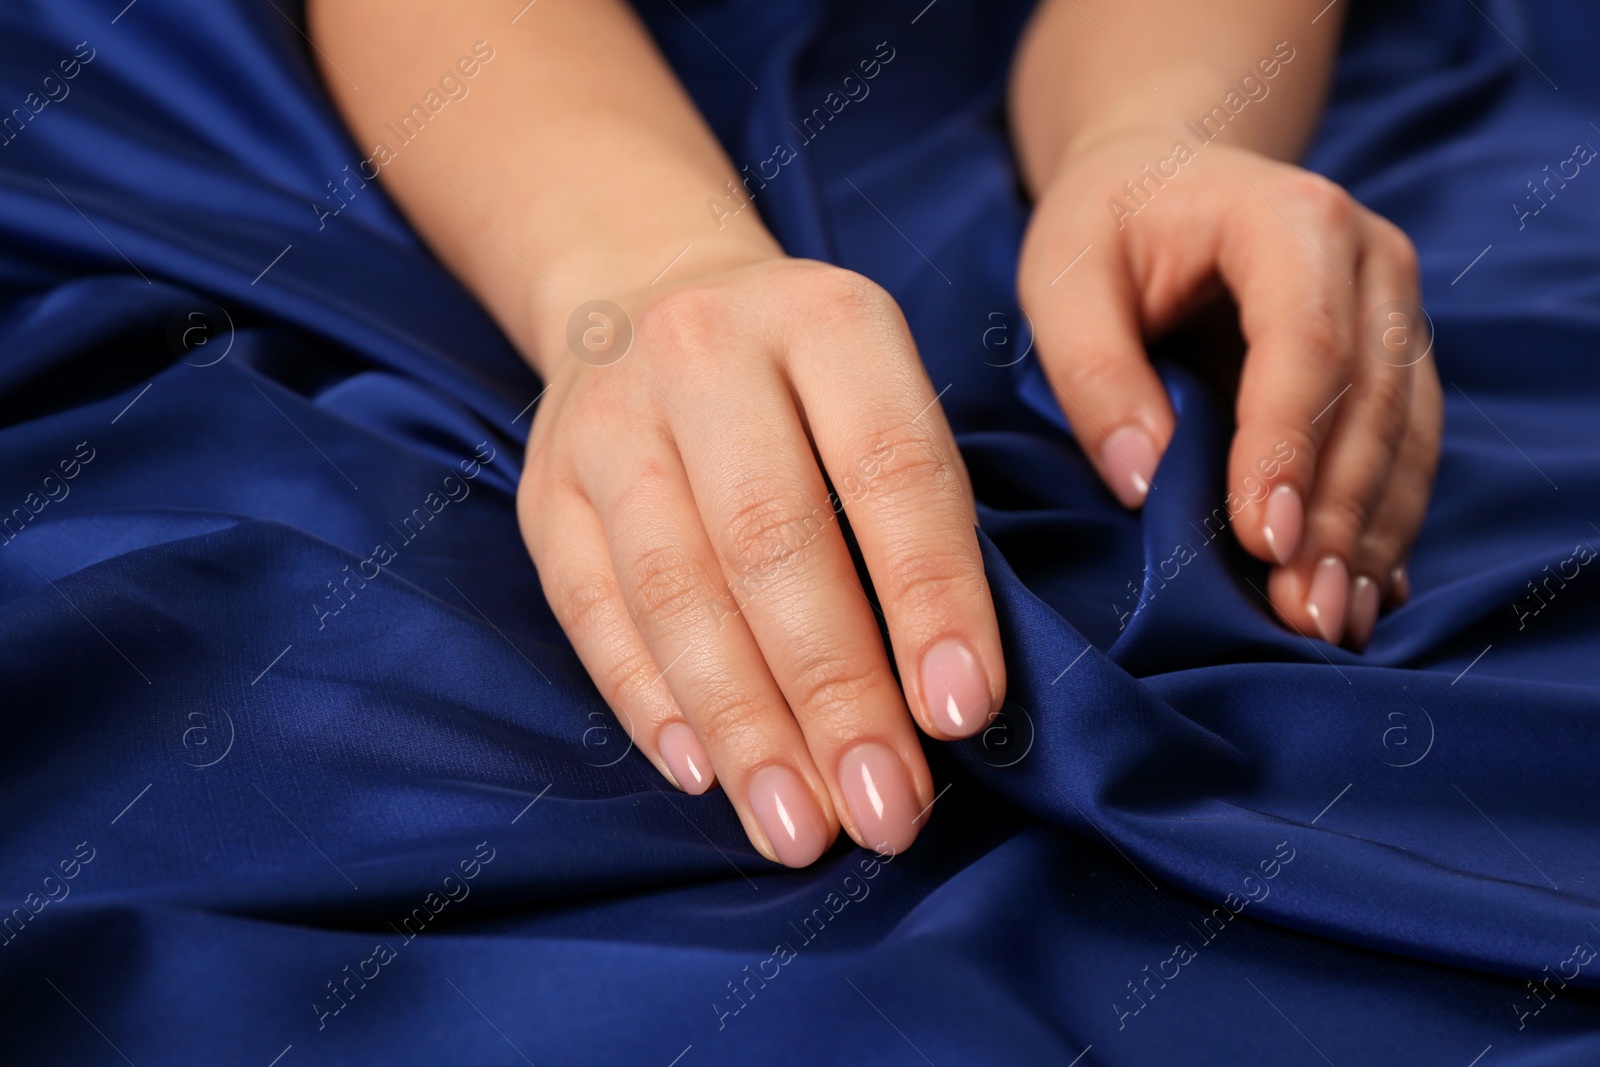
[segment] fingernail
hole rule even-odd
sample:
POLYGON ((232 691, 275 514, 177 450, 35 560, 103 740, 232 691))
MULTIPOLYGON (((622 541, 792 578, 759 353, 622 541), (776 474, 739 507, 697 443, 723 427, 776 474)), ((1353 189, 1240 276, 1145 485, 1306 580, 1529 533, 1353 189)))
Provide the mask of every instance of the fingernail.
POLYGON ((922 687, 929 720, 945 733, 959 737, 969 736, 984 725, 989 715, 991 698, 987 679, 973 652, 959 639, 947 638, 936 643, 927 650, 923 658, 922 687))
POLYGON ((1344 563, 1336 557, 1328 556, 1319 561, 1314 570, 1306 606, 1320 634, 1329 644, 1337 644, 1344 629, 1347 603, 1349 595, 1349 581, 1344 563))
POLYGON ((1282 484, 1273 489, 1267 498, 1263 534, 1270 551, 1280 565, 1286 565, 1292 561, 1298 549, 1302 531, 1303 509, 1300 496, 1292 485, 1282 484))
POLYGON ((1359 649, 1365 647, 1374 629, 1379 611, 1379 590, 1375 581, 1364 574, 1354 579, 1351 588, 1349 606, 1349 636, 1352 644, 1359 649))
POLYGON ((712 783, 712 772, 709 759, 693 730, 685 722, 673 722, 660 731, 657 741, 658 750, 675 784, 686 793, 698 795, 709 789, 712 783))
POLYGON ((1140 507, 1146 499, 1157 463, 1157 455, 1152 441, 1143 430, 1131 425, 1118 429, 1107 438, 1101 449, 1101 461, 1110 488, 1124 506, 1130 508, 1140 507))
POLYGON ((790 867, 804 867, 815 861, 828 846, 827 829, 810 792, 796 773, 786 766, 774 764, 762 768, 750 779, 749 800, 760 825, 781 862, 790 867))
POLYGON ((917 833, 916 820, 920 813, 907 773, 900 758, 884 745, 870 742, 858 745, 848 751, 841 760, 839 772, 841 785, 851 815, 863 844, 881 852, 886 847, 896 855, 911 844, 917 833))
POLYGON ((1402 604, 1409 600, 1411 589, 1407 569, 1403 564, 1394 568, 1390 576, 1390 596, 1395 604, 1402 604))

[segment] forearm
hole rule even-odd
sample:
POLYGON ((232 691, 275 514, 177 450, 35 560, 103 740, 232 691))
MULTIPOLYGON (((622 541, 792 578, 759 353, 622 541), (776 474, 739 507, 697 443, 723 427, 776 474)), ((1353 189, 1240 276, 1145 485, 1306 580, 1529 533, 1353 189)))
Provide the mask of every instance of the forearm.
POLYGON ((1314 21, 1303 5, 1264 0, 1043 0, 1026 30, 1013 67, 1010 96, 1013 134, 1025 178, 1035 192, 1045 186, 1062 161, 1093 143, 1126 133, 1168 133, 1198 149, 1197 139, 1219 139, 1284 161, 1298 158, 1312 135, 1328 88, 1343 6, 1338 3, 1314 21))
POLYGON ((310 0, 307 16, 327 82, 358 144, 387 188, 436 253, 481 300, 537 369, 546 374, 572 308, 593 298, 620 299, 623 293, 644 288, 687 244, 698 263, 741 262, 778 250, 754 211, 712 212, 707 201, 732 201, 726 185, 740 178, 631 10, 620 0, 575 0, 531 5, 512 23, 519 5, 502 0, 310 0), (400 121, 422 104, 424 121, 400 121))

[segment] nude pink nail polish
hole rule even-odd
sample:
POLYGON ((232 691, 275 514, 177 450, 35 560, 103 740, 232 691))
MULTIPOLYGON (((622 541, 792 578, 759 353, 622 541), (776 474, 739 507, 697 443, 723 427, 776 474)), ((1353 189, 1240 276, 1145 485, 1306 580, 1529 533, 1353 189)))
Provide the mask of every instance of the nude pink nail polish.
POLYGON ((1280 484, 1274 488, 1267 498, 1263 535, 1272 554, 1280 565, 1286 565, 1292 561, 1298 549, 1302 533, 1303 521, 1303 506, 1297 490, 1292 485, 1280 484))
POLYGON ((969 736, 986 725, 990 711, 991 698, 987 679, 974 653, 960 639, 946 638, 935 643, 924 654, 921 672, 922 690, 929 719, 942 732, 957 737, 969 736))
POLYGON ((860 839, 868 847, 897 854, 911 844, 917 833, 917 821, 920 811, 904 764, 894 752, 882 744, 869 742, 854 746, 841 759, 839 773, 841 787, 860 839))
POLYGON ((1140 428, 1131 425, 1122 427, 1108 436, 1101 449, 1101 462, 1109 486, 1124 506, 1130 508, 1139 508, 1146 499, 1157 463, 1155 448, 1149 436, 1140 428))
POLYGON ((1319 561, 1314 570, 1306 606, 1321 636, 1330 644, 1337 644, 1345 628, 1347 603, 1350 591, 1346 565, 1335 556, 1328 556, 1319 561))
POLYGON ((1394 568, 1390 575, 1391 591, 1391 598, 1397 604, 1403 604, 1409 600, 1411 589, 1407 569, 1403 564, 1394 568))
POLYGON ((699 795, 711 787, 713 776, 709 758, 691 727, 683 722, 673 722, 664 727, 658 735, 657 744, 661 757, 677 786, 686 793, 699 795))
POLYGON ((809 789, 793 770, 779 763, 760 768, 750 780, 748 798, 757 820, 780 861, 790 867, 804 867, 815 861, 826 849, 830 840, 826 826, 809 789))
POLYGON ((1362 574, 1353 580, 1350 593, 1348 633, 1351 643, 1358 649, 1364 648, 1369 640, 1374 629, 1379 612, 1380 596, 1376 581, 1362 574))

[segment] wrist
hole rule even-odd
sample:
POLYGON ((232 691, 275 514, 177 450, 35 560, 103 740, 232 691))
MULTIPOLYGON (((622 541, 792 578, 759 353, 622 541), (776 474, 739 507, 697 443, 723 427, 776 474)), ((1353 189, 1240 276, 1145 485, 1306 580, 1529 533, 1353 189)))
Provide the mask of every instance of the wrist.
POLYGON ((604 361, 605 356, 593 350, 593 343, 608 342, 607 330, 631 331, 646 312, 660 299, 712 275, 786 256, 766 228, 758 224, 686 241, 672 249, 669 242, 652 241, 648 249, 633 241, 625 248, 592 241, 580 254, 553 265, 526 290, 518 327, 510 331, 512 338, 534 369, 546 380, 575 358, 584 362, 604 361))
POLYGON ((1059 84, 1019 78, 1013 86, 1013 109, 1017 115, 1016 132, 1030 185, 1037 194, 1075 160, 1115 142, 1159 142, 1164 153, 1182 142, 1192 152, 1213 141, 1286 161, 1295 157, 1314 126, 1318 109, 1306 104, 1317 95, 1308 91, 1303 79, 1284 77, 1292 52, 1279 63, 1271 54, 1260 60, 1261 76, 1246 64, 1243 79, 1229 80, 1220 74, 1221 68, 1184 62, 1151 70, 1162 86, 1159 95, 1136 92, 1103 98, 1092 107, 1052 107, 1042 90, 1059 95, 1065 88, 1059 84), (1271 104, 1260 106, 1274 92, 1271 104))

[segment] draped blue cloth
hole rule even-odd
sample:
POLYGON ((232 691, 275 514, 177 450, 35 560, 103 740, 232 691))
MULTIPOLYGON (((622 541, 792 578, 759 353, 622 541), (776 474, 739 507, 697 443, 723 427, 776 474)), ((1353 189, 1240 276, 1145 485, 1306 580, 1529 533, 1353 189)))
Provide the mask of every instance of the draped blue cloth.
POLYGON ((980 740, 927 747, 942 794, 916 847, 885 863, 843 841, 810 870, 783 871, 753 853, 722 796, 672 792, 617 730, 543 601, 517 530, 512 499, 537 382, 483 312, 411 232, 378 184, 345 181, 372 146, 353 144, 328 103, 291 5, 210 0, 39 0, 0 11, 0 973, 0 1061, 8 1064, 667 1063, 1590 1064, 1600 1061, 1600 563, 1600 173, 1574 147, 1600 145, 1600 14, 1576 0, 1352 3, 1335 93, 1308 162, 1402 225, 1417 242, 1448 411, 1438 487, 1412 561, 1413 600, 1385 618, 1360 656, 1285 632, 1260 594, 1266 574, 1211 517, 1225 503, 1229 405, 1177 362, 1162 367, 1181 419, 1147 507, 1129 515, 1098 484, 1040 385, 1013 281, 1026 210, 1004 134, 1003 79, 1027 4, 915 0, 857 7, 802 0, 643 3, 646 20, 739 166, 766 167, 781 142, 794 154, 752 199, 787 248, 871 275, 901 301, 972 472, 1011 675, 1008 707, 980 740))

